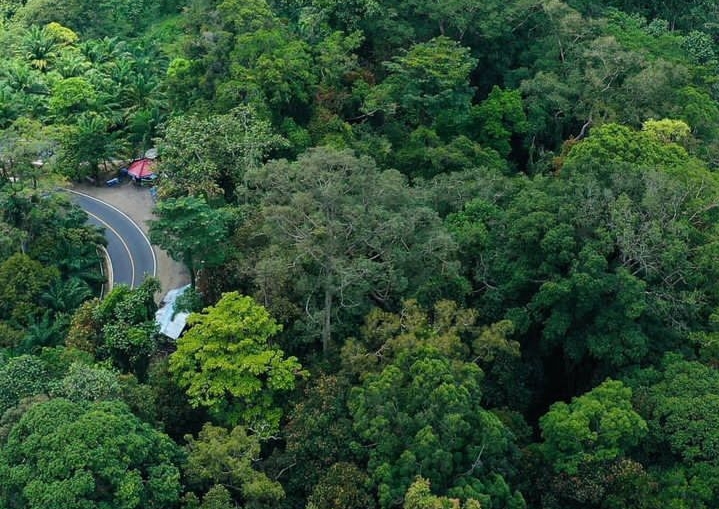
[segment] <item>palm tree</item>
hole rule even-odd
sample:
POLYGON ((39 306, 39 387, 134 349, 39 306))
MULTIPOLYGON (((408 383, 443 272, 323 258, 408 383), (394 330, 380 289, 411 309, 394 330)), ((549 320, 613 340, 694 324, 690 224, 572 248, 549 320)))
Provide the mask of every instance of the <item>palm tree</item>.
POLYGON ((130 83, 135 74, 132 61, 125 58, 121 58, 114 61, 107 66, 107 73, 114 83, 125 85, 130 83))
POLYGON ((100 269, 102 260, 97 251, 97 247, 104 239, 104 237, 93 243, 86 242, 79 250, 77 245, 68 243, 63 243, 63 249, 57 252, 58 258, 54 263, 60 270, 64 277, 72 279, 78 279, 82 281, 99 292, 100 287, 105 282, 105 278, 102 274, 100 269))
POLYGON ((133 112, 128 119, 129 139, 135 147, 140 146, 143 152, 152 146, 154 140, 158 135, 158 128, 164 121, 166 117, 164 113, 158 107, 154 107, 148 110, 140 110, 133 112))
POLYGON ((28 326, 20 347, 21 352, 33 352, 45 347, 51 347, 59 344, 62 340, 69 324, 69 316, 52 317, 50 312, 47 310, 39 320, 35 320, 28 326))
POLYGON ((123 55, 127 54, 126 43, 115 38, 105 37, 101 39, 91 39, 84 42, 79 45, 80 50, 90 62, 96 66, 107 63, 117 61, 123 55))
POLYGON ((60 169, 67 175, 77 178, 81 178, 87 175, 92 176, 96 181, 99 179, 100 165, 106 166, 107 161, 127 156, 128 150, 127 143, 120 136, 121 132, 111 130, 113 124, 105 117, 93 112, 89 112, 79 115, 76 126, 65 134, 62 141, 58 162, 60 169))
POLYGON ((72 48, 61 52, 55 63, 55 70, 64 78, 76 77, 83 76, 85 73, 91 66, 90 62, 79 52, 76 49, 72 48))
POLYGON ((23 39, 22 46, 25 53, 25 57, 33 67, 43 72, 45 72, 50 69, 52 61, 57 55, 58 44, 55 38, 45 27, 41 27, 37 25, 31 25, 28 29, 23 39))
POLYGON ((85 301, 93 297, 92 292, 88 284, 75 276, 66 281, 55 280, 48 289, 40 296, 41 302, 47 306, 56 314, 62 313, 68 315, 72 313, 85 301))
POLYGON ((1 72, 4 77, 4 81, 14 92, 21 92, 29 94, 37 94, 41 93, 46 94, 48 90, 42 75, 32 68, 25 62, 13 60, 3 67, 1 72))

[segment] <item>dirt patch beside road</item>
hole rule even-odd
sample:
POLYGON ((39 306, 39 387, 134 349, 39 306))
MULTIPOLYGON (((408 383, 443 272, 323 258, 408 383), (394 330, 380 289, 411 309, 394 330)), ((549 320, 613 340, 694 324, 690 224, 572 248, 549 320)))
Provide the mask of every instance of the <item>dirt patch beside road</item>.
MULTIPOLYGON (((154 218, 152 211, 154 207, 154 203, 148 188, 137 186, 128 181, 112 187, 75 183, 69 187, 73 190, 84 193, 109 203, 126 214, 147 234, 148 230, 148 225, 147 221, 154 218)), ((153 245, 154 252, 157 258, 157 275, 162 287, 162 295, 171 289, 179 287, 189 283, 189 274, 183 265, 173 260, 162 250, 153 245)))

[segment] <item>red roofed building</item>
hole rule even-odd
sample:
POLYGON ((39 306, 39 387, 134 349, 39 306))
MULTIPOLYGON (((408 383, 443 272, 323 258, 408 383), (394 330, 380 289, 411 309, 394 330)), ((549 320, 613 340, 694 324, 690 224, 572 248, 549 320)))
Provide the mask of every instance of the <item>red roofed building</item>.
POLYGON ((131 163, 127 170, 127 174, 132 177, 136 179, 140 179, 152 177, 154 174, 154 169, 156 164, 155 160, 147 158, 142 158, 131 163))

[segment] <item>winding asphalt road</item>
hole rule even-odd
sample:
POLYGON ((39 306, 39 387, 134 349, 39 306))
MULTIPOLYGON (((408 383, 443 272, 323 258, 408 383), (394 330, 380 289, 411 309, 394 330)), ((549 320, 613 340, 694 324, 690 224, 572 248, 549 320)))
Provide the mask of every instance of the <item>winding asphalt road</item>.
POLYGON ((104 228, 107 241, 107 250, 112 273, 111 279, 113 284, 125 284, 133 288, 139 286, 147 276, 155 276, 157 272, 157 260, 147 237, 138 226, 124 213, 115 207, 94 197, 76 191, 68 190, 72 195, 73 200, 88 213, 90 223, 104 228))

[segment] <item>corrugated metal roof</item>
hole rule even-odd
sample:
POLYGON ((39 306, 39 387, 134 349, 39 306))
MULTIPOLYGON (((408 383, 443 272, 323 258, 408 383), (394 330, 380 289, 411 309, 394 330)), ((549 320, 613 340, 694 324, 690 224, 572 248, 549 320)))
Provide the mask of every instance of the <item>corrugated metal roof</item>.
POLYGON ((191 285, 188 285, 168 291, 161 303, 161 307, 157 310, 155 319, 160 328, 159 332, 164 335, 174 340, 178 339, 185 327, 187 319, 190 313, 184 312, 174 313, 174 306, 176 299, 188 289, 191 285))

